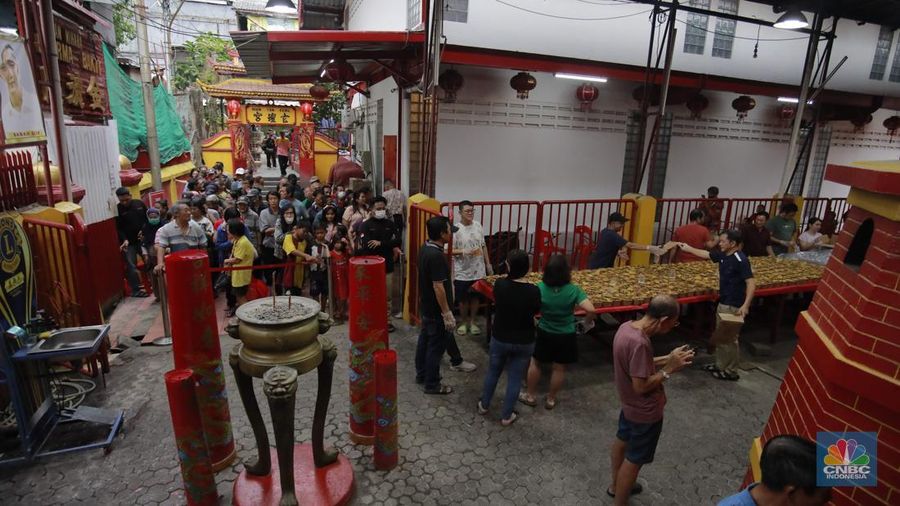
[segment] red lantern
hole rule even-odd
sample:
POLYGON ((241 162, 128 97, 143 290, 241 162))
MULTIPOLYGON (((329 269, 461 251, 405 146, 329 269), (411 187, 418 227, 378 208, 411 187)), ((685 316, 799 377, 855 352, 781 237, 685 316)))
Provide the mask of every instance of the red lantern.
POLYGON ((311 115, 313 111, 313 107, 312 103, 308 102, 302 102, 300 106, 300 109, 304 116, 304 119, 307 120, 311 115))
POLYGON ((895 115, 884 120, 883 125, 887 129, 890 136, 892 137, 900 127, 900 116, 895 115))
POLYGON ((521 99, 527 99, 529 95, 529 92, 535 88, 537 83, 536 79, 530 74, 524 71, 523 70, 510 79, 510 86, 517 91, 517 97, 521 99))
POLYGON ((328 88, 319 83, 317 83, 309 88, 309 94, 316 100, 321 101, 325 100, 329 97, 330 93, 328 88))
POLYGON ((697 93, 689 98, 686 103, 686 107, 691 111, 691 119, 698 119, 701 117, 701 113, 709 106, 709 101, 706 97, 699 93, 697 93))
POLYGON ((861 114, 854 117, 850 120, 854 127, 854 132, 859 132, 863 130, 865 126, 870 123, 873 119, 872 114, 861 114))
POLYGON ((592 85, 585 83, 576 89, 576 97, 581 103, 581 111, 587 111, 591 110, 592 103, 599 97, 599 89, 592 85))
POLYGON ((456 98, 456 94, 462 87, 464 83, 464 77, 454 69, 448 69, 439 76, 438 83, 439 87, 444 90, 444 101, 450 103, 455 102, 456 98))
POLYGON ((344 61, 332 61, 325 66, 323 76, 327 81, 336 82, 344 82, 351 81, 355 75, 355 70, 352 65, 344 61))
POLYGON ((788 123, 795 117, 796 111, 795 107, 788 105, 783 105, 777 108, 777 112, 779 119, 784 122, 788 123))
POLYGON ((733 99, 732 106, 737 112, 737 116, 739 120, 743 120, 747 115, 748 111, 752 110, 755 107, 756 103, 754 99, 746 95, 742 95, 734 100, 733 99))
POLYGON ((232 99, 227 102, 226 107, 227 114, 229 119, 233 120, 237 120, 241 110, 241 106, 238 100, 232 99))

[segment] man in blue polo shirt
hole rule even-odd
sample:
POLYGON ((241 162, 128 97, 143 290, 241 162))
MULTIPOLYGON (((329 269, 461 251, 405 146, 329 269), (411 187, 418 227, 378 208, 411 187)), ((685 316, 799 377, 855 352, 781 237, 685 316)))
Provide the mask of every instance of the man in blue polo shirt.
POLYGON ((618 212, 614 212, 609 215, 607 227, 602 230, 595 250, 589 259, 588 268, 593 269, 613 267, 617 256, 627 260, 627 249, 631 249, 649 251, 654 254, 660 255, 667 250, 650 245, 645 245, 629 242, 620 233, 628 219, 618 212))
MULTIPOLYGON (((740 248, 742 239, 740 231, 733 229, 721 234, 719 240, 720 251, 712 252, 691 247, 685 243, 678 243, 678 247, 687 253, 719 263, 719 299, 717 314, 734 314, 745 318, 748 313, 756 285, 748 257, 740 248)), ((717 326, 716 333, 721 344, 716 344, 715 354, 716 362, 705 367, 716 379, 735 381, 740 378, 736 371, 739 361, 739 345, 738 338, 742 326, 733 324, 723 325, 723 320, 717 317, 717 326)))

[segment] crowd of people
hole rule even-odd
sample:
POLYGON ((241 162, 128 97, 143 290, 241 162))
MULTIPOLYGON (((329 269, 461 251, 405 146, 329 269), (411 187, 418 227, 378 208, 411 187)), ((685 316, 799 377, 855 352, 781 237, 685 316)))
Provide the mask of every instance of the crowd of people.
MULTIPOLYGON (((549 389, 541 404, 548 411, 558 406, 567 366, 578 361, 576 314, 583 313, 581 331, 592 329, 596 311, 584 290, 572 282, 570 266, 565 255, 551 255, 543 268, 542 281, 534 285, 525 280, 532 260, 524 250, 511 250, 497 269, 507 275, 496 280, 493 287, 494 315, 488 367, 475 409, 481 415, 488 415, 500 376, 506 372, 507 382, 499 417, 502 426, 511 426, 520 416, 516 403, 536 408, 542 371, 550 369, 549 389)), ((717 204, 718 189, 713 187, 703 206, 690 212, 690 222, 674 231, 673 240, 660 246, 631 243, 620 234, 628 218, 617 212, 611 213, 589 262, 591 268, 612 267, 617 258, 627 258, 627 250, 646 250, 671 262, 712 261, 718 265, 720 286, 717 311, 715 361, 702 368, 719 380, 738 381, 740 325, 722 323, 727 314, 742 320, 750 312, 756 287, 748 251, 749 228, 768 232, 762 254, 777 254, 820 247, 829 240, 819 232, 822 219, 810 219, 806 230, 798 235, 795 221, 797 206, 791 202, 781 204, 776 218, 760 220, 765 210, 759 210, 738 228, 720 231, 722 205, 717 204)), ((652 462, 661 433, 666 399, 664 384, 670 377, 694 363, 694 350, 685 344, 662 356, 654 356, 651 338, 668 333, 678 326, 683 310, 674 297, 662 293, 653 298, 639 319, 619 324, 612 344, 615 384, 621 405, 617 431, 610 452, 612 474, 607 493, 617 504, 626 504, 629 496, 642 491, 636 480, 641 467, 652 462)), ((459 204, 460 221, 453 223, 446 217, 432 217, 426 224, 428 240, 419 252, 418 269, 421 326, 415 357, 416 381, 427 395, 451 395, 453 387, 443 381, 439 365, 445 351, 451 355, 451 369, 459 352, 454 335, 480 334, 475 318, 480 300, 472 285, 491 273, 491 263, 481 226, 474 218, 474 204, 466 200, 459 204), (452 270, 445 253, 449 250, 454 261, 452 270)), ((825 504, 830 491, 815 487, 814 444, 792 435, 770 439, 762 454, 763 481, 721 503, 725 505, 778 504, 787 499, 801 504, 825 504), (791 472, 804 465, 802 472, 791 472)))
POLYGON ((387 180, 383 196, 374 197, 368 186, 353 191, 342 185, 323 185, 315 175, 302 185, 295 173, 282 177, 276 189, 266 191, 262 177, 253 177, 244 168, 237 168, 232 177, 225 173, 220 163, 210 167, 199 167, 191 171, 181 200, 170 207, 166 200, 159 200, 151 209, 124 187, 115 191, 119 201, 117 223, 121 249, 126 260, 126 277, 132 297, 145 297, 149 295, 141 280, 139 265, 150 280, 154 295, 159 296, 158 275, 163 269, 166 254, 188 249, 207 250, 212 267, 233 268, 212 277, 214 294, 224 293, 227 300, 226 315, 232 318, 237 307, 263 288, 279 294, 307 295, 315 299, 340 323, 345 319, 349 289, 349 259, 356 255, 376 255, 384 258, 389 314, 394 266, 400 256, 406 197, 387 180))

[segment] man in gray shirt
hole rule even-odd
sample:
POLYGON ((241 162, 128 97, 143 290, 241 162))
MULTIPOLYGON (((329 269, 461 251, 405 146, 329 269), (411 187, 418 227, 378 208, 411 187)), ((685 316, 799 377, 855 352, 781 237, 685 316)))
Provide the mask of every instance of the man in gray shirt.
POLYGON ((180 202, 172 206, 171 213, 173 219, 159 229, 156 236, 157 265, 154 270, 158 272, 164 271, 165 262, 164 258, 167 253, 173 253, 188 249, 194 249, 205 250, 207 246, 207 237, 202 227, 195 222, 191 221, 191 213, 190 208, 187 204, 180 202))
MULTIPOLYGON (((276 263, 275 250, 278 247, 275 236, 276 228, 280 216, 279 203, 279 197, 277 193, 271 191, 266 195, 267 207, 260 211, 258 225, 261 238, 260 259, 264 265, 276 263)), ((263 270, 263 276, 265 277, 267 284, 271 284, 271 277, 275 271, 271 270, 263 270)))

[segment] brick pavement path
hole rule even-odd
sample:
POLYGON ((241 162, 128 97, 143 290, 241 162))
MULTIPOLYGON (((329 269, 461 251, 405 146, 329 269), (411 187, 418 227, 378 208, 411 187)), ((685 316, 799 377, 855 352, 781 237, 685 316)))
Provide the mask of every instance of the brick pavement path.
MULTIPOLYGON (((370 448, 353 446, 348 437, 347 350, 346 326, 335 327, 327 334, 340 349, 325 439, 350 458, 356 472, 355 504, 555 504, 560 505, 611 504, 604 491, 609 482, 608 446, 615 432, 618 413, 609 348, 604 339, 580 338, 581 362, 573 368, 554 412, 520 406, 521 418, 513 427, 503 428, 497 420, 497 399, 490 415, 482 418, 474 411, 488 357, 480 342, 470 337, 458 338, 465 357, 480 366, 475 374, 445 372, 445 378, 457 391, 446 397, 423 395, 413 381, 415 330, 401 324, 391 340, 399 355, 400 466, 389 472, 374 471, 370 448)), ((172 368, 171 349, 133 346, 117 357, 105 391, 100 389, 87 400, 89 405, 126 408, 125 435, 116 441, 110 454, 96 451, 52 458, 15 470, 5 471, 0 481, 0 503, 7 505, 91 504, 95 505, 184 504, 162 373, 172 368)), ((744 476, 750 439, 762 430, 780 381, 759 371, 747 372, 739 382, 719 382, 698 370, 687 370, 667 383, 668 404, 662 438, 653 464, 644 468, 640 478, 646 490, 631 501, 637 505, 709 505, 738 488, 744 476)), ((239 459, 235 465, 217 475, 222 504, 230 504, 232 483, 242 466, 241 461, 252 456, 253 438, 229 370, 226 377, 239 459)), ((301 376, 297 407, 296 438, 301 441, 309 438, 315 389, 315 374, 301 376)), ((791 349, 791 341, 780 346, 768 366, 782 372, 791 349)), ((677 337, 656 344, 660 354, 680 343, 677 337)), ((234 345, 232 338, 222 336, 223 351, 234 345)), ((269 424, 267 406, 263 400, 260 405, 269 424)), ((497 388, 500 393, 505 386, 505 377, 497 388)))

